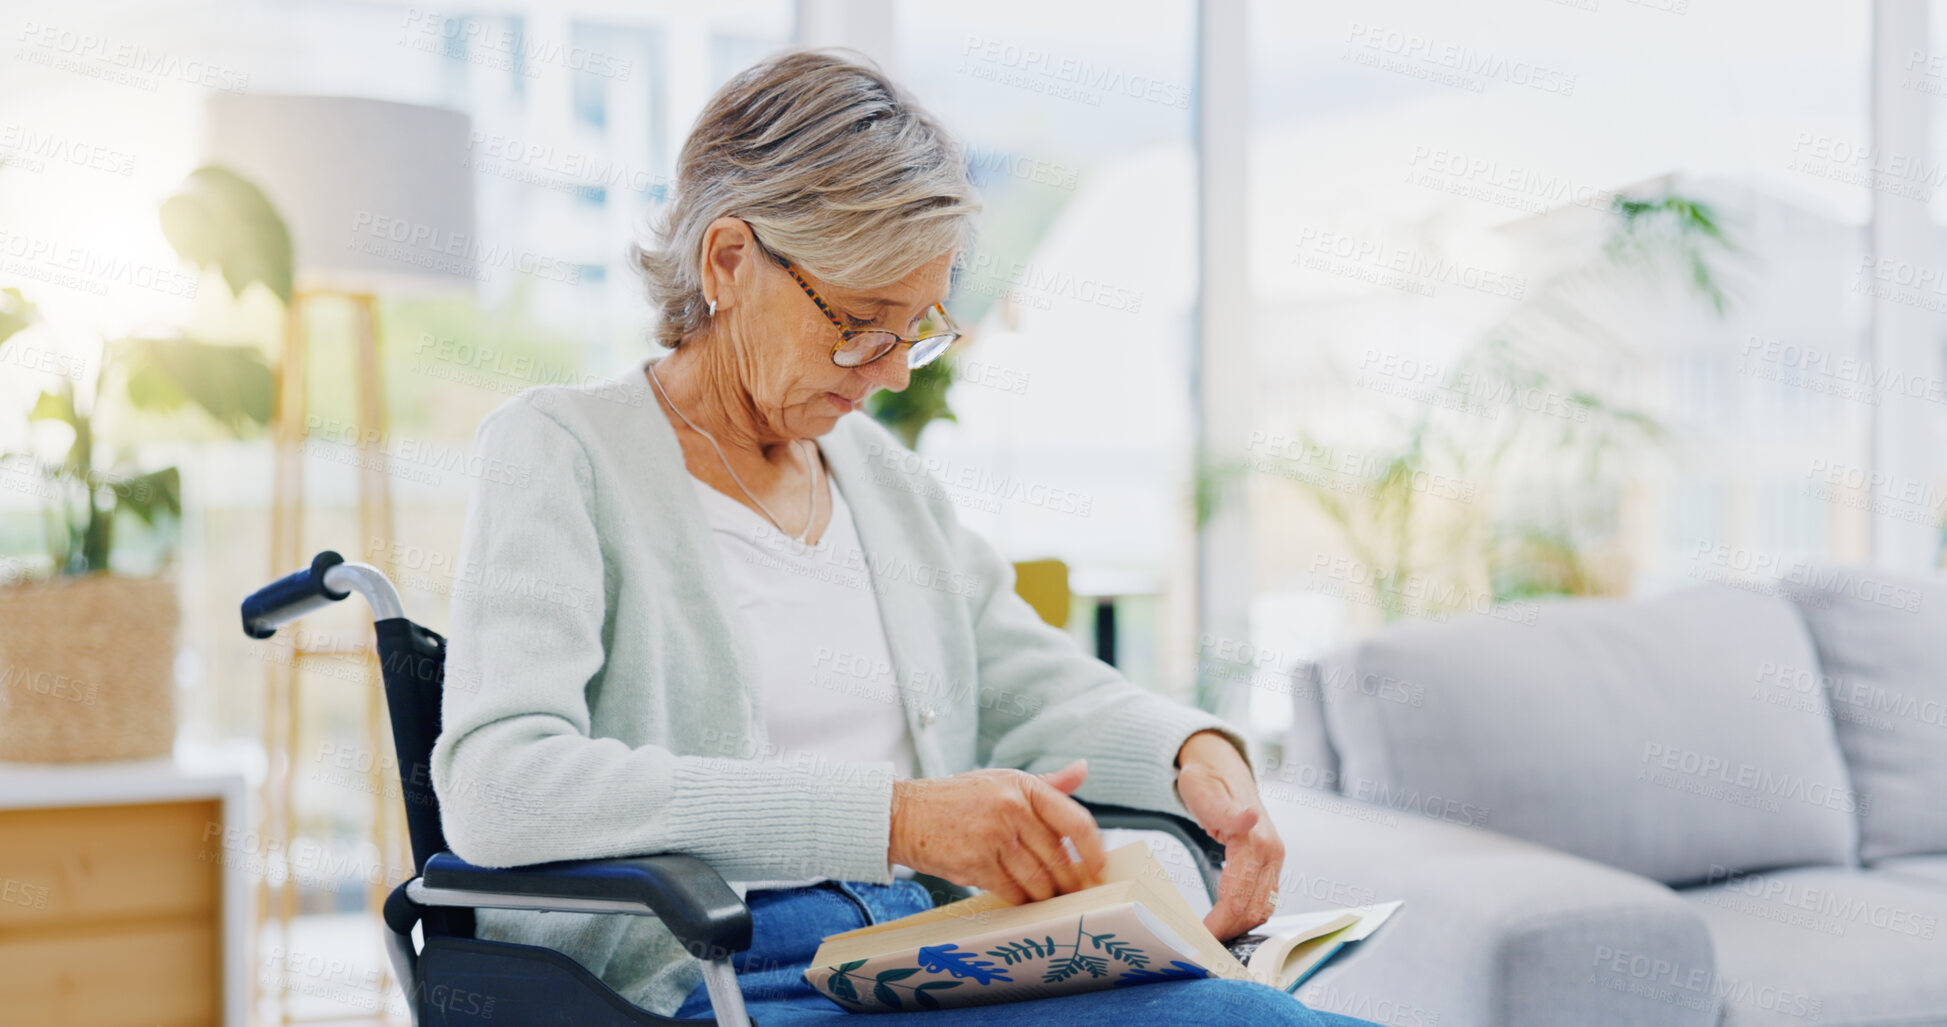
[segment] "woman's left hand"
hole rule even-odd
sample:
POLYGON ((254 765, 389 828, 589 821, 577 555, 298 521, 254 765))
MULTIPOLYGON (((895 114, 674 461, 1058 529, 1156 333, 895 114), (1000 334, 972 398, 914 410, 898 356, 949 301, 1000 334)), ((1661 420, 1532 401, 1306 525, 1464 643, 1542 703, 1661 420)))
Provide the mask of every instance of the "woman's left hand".
POLYGON ((1218 899, 1203 923, 1221 941, 1230 939, 1264 922, 1272 915, 1285 849, 1258 795, 1250 769, 1233 744, 1215 731, 1201 731, 1191 736, 1179 750, 1178 794, 1199 825, 1226 848, 1226 861, 1221 875, 1218 899))

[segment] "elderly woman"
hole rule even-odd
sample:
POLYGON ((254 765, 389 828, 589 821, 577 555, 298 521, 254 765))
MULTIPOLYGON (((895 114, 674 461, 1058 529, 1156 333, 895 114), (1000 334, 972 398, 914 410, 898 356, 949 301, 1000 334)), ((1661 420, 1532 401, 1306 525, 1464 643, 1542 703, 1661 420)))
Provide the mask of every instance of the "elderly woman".
MULTIPOLYGON (((873 66, 825 52, 787 51, 740 73, 709 101, 680 154, 677 188, 653 247, 637 251, 668 353, 633 366, 621 381, 526 389, 480 424, 476 453, 513 473, 480 475, 462 538, 442 732, 431 764, 449 841, 459 857, 489 866, 666 852, 692 853, 718 869, 748 901, 755 941, 735 962, 754 1017, 771 1027, 849 1015, 800 978, 822 937, 931 907, 914 871, 1026 902, 1087 887, 1104 866, 1097 825, 1072 795, 1189 815, 1227 847, 1220 898, 1205 923, 1221 939, 1235 936, 1271 915, 1283 849, 1257 795, 1242 736, 1219 719, 1147 693, 1083 652, 1014 593, 1011 566, 965 527, 908 451, 858 407, 874 389, 903 390, 912 368, 938 357, 958 332, 942 305, 978 208, 957 144, 910 96, 873 66)), ((561 949, 644 1009, 664 1015, 708 1016, 700 968, 655 918, 482 910, 479 935, 561 949)), ((924 1015, 926 1024, 1342 1023, 1257 983, 1204 978, 924 1015)))

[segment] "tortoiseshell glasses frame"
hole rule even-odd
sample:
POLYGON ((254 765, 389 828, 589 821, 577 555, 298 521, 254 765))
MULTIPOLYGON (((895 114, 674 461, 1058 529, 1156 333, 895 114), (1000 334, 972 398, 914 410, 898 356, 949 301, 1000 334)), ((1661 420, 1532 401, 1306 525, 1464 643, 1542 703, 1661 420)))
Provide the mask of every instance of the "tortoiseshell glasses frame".
POLYGON ((837 366, 851 368, 864 366, 882 358, 902 343, 908 344, 907 363, 909 368, 916 369, 927 365, 943 354, 962 333, 942 304, 934 303, 921 317, 917 336, 907 338, 887 329, 863 329, 847 326, 789 261, 776 253, 758 239, 752 227, 752 238, 769 257, 787 271, 840 333, 840 338, 833 348, 830 359, 837 366))

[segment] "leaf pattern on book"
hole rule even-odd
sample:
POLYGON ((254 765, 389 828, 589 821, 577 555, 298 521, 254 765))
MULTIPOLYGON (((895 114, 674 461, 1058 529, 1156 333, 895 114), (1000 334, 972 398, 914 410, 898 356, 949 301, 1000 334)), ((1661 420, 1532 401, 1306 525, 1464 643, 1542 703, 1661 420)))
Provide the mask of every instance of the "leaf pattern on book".
POLYGON ((1122 986, 1149 983, 1166 980, 1204 978, 1211 977, 1210 973, 1202 967, 1179 960, 1173 960, 1169 966, 1155 969, 1138 969, 1129 971, 1113 982, 1114 986, 1122 986))
MULTIPOLYGON (((921 1010, 943 1008, 932 992, 957 987, 969 979, 984 987, 997 982, 1014 983, 1005 969, 954 943, 918 947, 915 966, 890 968, 871 975, 856 973, 868 960, 855 960, 836 967, 828 982, 829 995, 858 1011, 910 1009, 895 988, 910 989, 912 1002, 921 1010), (956 979, 927 981, 912 985, 897 983, 922 971, 951 974, 956 979), (852 976, 871 984, 872 1002, 862 998, 852 976)), ((1148 969, 1151 957, 1135 942, 1118 939, 1114 932, 1092 933, 1085 929, 1085 916, 1075 920, 1076 934, 1073 943, 1057 944, 1051 935, 1019 938, 986 950, 984 954, 1000 958, 1010 967, 1038 958, 1050 960, 1042 976, 1042 983, 1057 984, 1085 975, 1095 978, 1110 977, 1111 960, 1119 961, 1131 968, 1109 983, 1118 986, 1165 980, 1210 977, 1210 973, 1196 964, 1174 959, 1168 967, 1148 969), (1089 947, 1106 955, 1095 955, 1083 950, 1089 947)))
POLYGON ((1043 983, 1059 983, 1078 973, 1085 971, 1094 977, 1106 977, 1108 970, 1108 961, 1102 958, 1079 953, 1053 961, 1049 966, 1043 977, 1043 983))
POLYGON ((914 998, 922 1009, 941 1009, 939 1001, 928 992, 934 990, 942 990, 957 987, 963 982, 957 981, 933 981, 916 986, 914 998))
POLYGON ((889 985, 919 972, 918 967, 902 967, 883 970, 876 975, 873 990, 874 997, 883 1004, 893 1009, 903 1009, 904 1005, 896 993, 889 985))
POLYGON ((1051 936, 1042 941, 1031 938, 1025 938, 987 950, 986 954, 1001 958, 1010 966, 1031 958, 1045 958, 1055 955, 1056 946, 1051 936))
POLYGON ((1107 952, 1109 956, 1138 968, 1148 965, 1149 956, 1133 943, 1113 940, 1115 935, 1110 933, 1101 935, 1089 935, 1091 940, 1097 948, 1107 952))
MULTIPOLYGON (((918 951, 919 966, 930 971, 951 973, 955 978, 973 978, 983 986, 998 981, 1013 983, 1013 979, 989 960, 976 959, 976 953, 960 949, 957 944, 949 943, 944 945, 922 946, 918 951)), ((999 953, 991 951, 987 954, 998 955, 999 953)), ((1010 959, 1010 965, 1015 961, 1010 959)))

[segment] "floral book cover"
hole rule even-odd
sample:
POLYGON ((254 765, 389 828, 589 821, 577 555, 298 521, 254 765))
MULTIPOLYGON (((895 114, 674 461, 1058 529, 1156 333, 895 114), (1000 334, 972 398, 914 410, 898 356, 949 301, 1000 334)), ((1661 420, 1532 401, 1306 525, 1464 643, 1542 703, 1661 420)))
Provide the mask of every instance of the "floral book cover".
MULTIPOLYGON (((981 895, 912 917, 827 938, 804 975, 808 982, 845 1009, 858 1012, 916 1011, 1020 1001, 1188 977, 1248 978, 1248 972, 1211 937, 1165 877, 1160 889, 1147 879, 1123 880, 1020 906, 1003 906, 992 895, 981 895)), ((1111 862, 1129 867, 1149 858, 1146 848, 1137 842, 1139 852, 1111 862)))
POLYGON ((1031 930, 1001 930, 969 934, 957 941, 920 946, 912 951, 846 961, 833 966, 814 966, 805 973, 812 985, 845 1008, 860 1012, 909 1011, 1019 1001, 1182 977, 1223 976, 1203 967, 1204 958, 1153 917, 1138 900, 1035 925, 1031 930))

